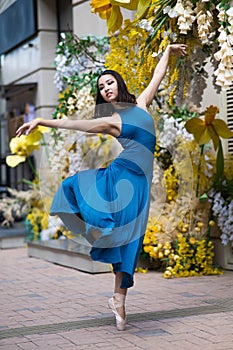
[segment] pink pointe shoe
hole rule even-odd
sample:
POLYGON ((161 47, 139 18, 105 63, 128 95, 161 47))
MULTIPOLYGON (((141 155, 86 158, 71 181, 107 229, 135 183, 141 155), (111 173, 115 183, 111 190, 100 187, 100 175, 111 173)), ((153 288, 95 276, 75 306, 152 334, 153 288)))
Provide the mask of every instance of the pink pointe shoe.
POLYGON ((124 331, 126 326, 126 319, 123 319, 117 311, 116 309, 125 305, 125 295, 119 293, 115 293, 112 298, 111 297, 108 301, 108 305, 115 315, 116 321, 116 326, 119 331, 124 331))

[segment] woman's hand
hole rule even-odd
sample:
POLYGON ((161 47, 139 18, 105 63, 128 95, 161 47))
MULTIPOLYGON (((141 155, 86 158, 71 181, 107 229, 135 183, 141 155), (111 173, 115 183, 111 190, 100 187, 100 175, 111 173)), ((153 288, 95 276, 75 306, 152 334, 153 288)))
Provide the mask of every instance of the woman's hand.
POLYGON ((183 44, 169 44, 167 48, 171 54, 174 54, 179 57, 181 56, 182 57, 186 55, 187 55, 187 45, 183 44))
POLYGON ((25 123, 17 129, 16 134, 17 137, 19 137, 23 134, 25 133, 27 135, 39 125, 39 121, 40 120, 36 119, 29 122, 25 123))

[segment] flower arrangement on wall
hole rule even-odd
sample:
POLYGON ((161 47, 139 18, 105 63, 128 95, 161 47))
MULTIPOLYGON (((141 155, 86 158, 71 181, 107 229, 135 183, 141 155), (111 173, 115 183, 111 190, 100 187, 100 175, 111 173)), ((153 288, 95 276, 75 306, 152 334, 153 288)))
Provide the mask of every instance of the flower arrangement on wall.
POLYGON ((117 1, 118 8, 116 13, 115 1, 108 0, 108 12, 104 12, 103 2, 93 0, 90 4, 93 12, 105 20, 111 35, 109 52, 106 56, 106 67, 120 72, 125 79, 131 91, 138 95, 151 77, 161 53, 169 43, 183 42, 188 45, 188 57, 177 60, 170 59, 168 75, 164 80, 156 99, 157 104, 152 106, 151 112, 155 119, 158 131, 152 192, 151 214, 144 241, 142 255, 144 254, 161 266, 167 267, 163 277, 184 276, 218 273, 217 269, 213 268, 213 245, 210 239, 211 228, 216 222, 221 229, 221 239, 223 244, 232 244, 232 207, 233 203, 232 188, 232 177, 227 174, 220 137, 230 138, 233 134, 222 120, 214 119, 219 110, 215 107, 209 107, 202 113, 200 109, 202 98, 208 76, 207 63, 211 63, 213 67, 213 85, 218 92, 231 86, 233 81, 233 38, 232 34, 233 12, 229 1, 208 1, 168 0, 128 1, 127 5, 133 6, 136 11, 135 20, 121 20, 120 7, 125 7, 125 1, 117 1), (153 206, 153 198, 161 198, 161 203, 157 200, 153 206), (214 147, 208 142, 212 139, 214 147), (118 60, 113 59, 117 54, 118 60))
MULTIPOLYGON (((164 87, 169 90, 169 102, 171 106, 175 100, 181 106, 185 99, 191 100, 196 106, 200 107, 203 92, 206 86, 206 81, 208 74, 206 67, 208 62, 212 64, 214 72, 213 79, 213 85, 219 93, 219 88, 228 89, 232 85, 233 79, 233 9, 230 5, 230 0, 201 1, 175 0, 126 1, 97 1, 93 0, 90 4, 93 12, 107 21, 109 33, 114 34, 110 40, 111 49, 106 61, 108 67, 113 67, 118 71, 123 71, 122 62, 129 67, 127 73, 122 73, 135 77, 144 84, 152 72, 159 56, 169 43, 186 43, 188 47, 188 56, 177 61, 170 59, 170 70, 164 87), (136 11, 135 19, 131 21, 127 20, 123 23, 120 12, 120 7, 130 8, 131 5, 136 11), (116 62, 113 58, 116 52, 119 58, 116 62), (122 47, 128 47, 127 53, 122 47)), ((130 87, 135 90, 129 79, 130 87)))
MULTIPOLYGON (((229 171, 232 167, 232 157, 224 162, 220 135, 225 138, 233 137, 233 134, 222 119, 215 118, 219 111, 217 107, 211 106, 204 111, 204 119, 196 113, 184 113, 185 105, 179 113, 173 114, 174 108, 169 114, 161 115, 163 128, 158 133, 158 139, 155 154, 155 158, 161 166, 155 166, 155 171, 153 183, 162 183, 165 196, 159 195, 158 198, 163 198, 163 206, 161 212, 153 214, 153 201, 151 205, 151 215, 143 244, 143 251, 150 260, 156 261, 156 265, 165 269, 164 278, 222 273, 219 269, 213 267, 213 244, 210 236, 212 227, 217 224, 221 230, 221 239, 223 244, 232 244, 232 207, 233 203, 232 188, 232 175, 229 171), (179 152, 180 137, 182 137, 182 146, 188 153, 179 152), (179 157, 173 152, 174 147, 178 151, 179 157), (162 177, 157 174, 162 168, 163 172, 162 177), (208 142, 212 139, 214 147, 208 142), (187 164, 189 159, 192 164, 187 164), (188 169, 192 169, 191 174, 188 169)), ((158 201, 155 200, 155 207, 158 208, 158 201)))

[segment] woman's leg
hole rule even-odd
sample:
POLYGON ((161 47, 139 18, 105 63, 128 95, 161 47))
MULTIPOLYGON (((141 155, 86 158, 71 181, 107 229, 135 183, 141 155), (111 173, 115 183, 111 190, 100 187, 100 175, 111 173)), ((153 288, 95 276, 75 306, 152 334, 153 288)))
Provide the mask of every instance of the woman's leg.
POLYGON ((117 272, 115 275, 115 284, 113 297, 108 300, 108 304, 109 306, 112 310, 115 315, 116 319, 116 325, 118 330, 121 331, 125 330, 126 325, 125 306, 125 300, 127 292, 127 288, 122 288, 120 287, 121 285, 123 274, 122 272, 117 272))
MULTIPOLYGON (((120 287, 121 285, 123 274, 122 272, 117 272, 115 275, 115 281, 114 294, 116 294, 117 293, 118 297, 121 297, 118 294, 120 294, 122 295, 123 305, 121 307, 117 307, 116 309, 120 316, 124 319, 125 319, 125 299, 127 292, 127 288, 122 288, 120 287)), ((114 296, 113 297, 114 299, 114 296)))

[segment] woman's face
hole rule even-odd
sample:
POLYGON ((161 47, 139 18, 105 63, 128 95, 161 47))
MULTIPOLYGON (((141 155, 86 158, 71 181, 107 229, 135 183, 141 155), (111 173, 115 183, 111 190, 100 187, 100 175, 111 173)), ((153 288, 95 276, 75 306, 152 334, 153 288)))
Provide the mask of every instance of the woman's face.
POLYGON ((99 79, 98 83, 98 87, 101 95, 106 102, 112 103, 117 102, 118 96, 118 87, 117 80, 110 74, 105 74, 107 75, 102 75, 99 79))

